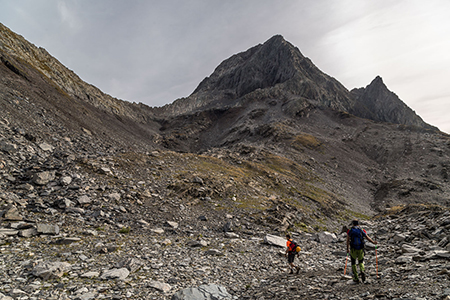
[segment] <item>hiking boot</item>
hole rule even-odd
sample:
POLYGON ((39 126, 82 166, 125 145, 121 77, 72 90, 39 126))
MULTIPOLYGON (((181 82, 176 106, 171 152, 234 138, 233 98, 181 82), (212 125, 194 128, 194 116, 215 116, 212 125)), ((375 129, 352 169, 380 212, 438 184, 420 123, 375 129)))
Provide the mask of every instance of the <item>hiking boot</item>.
POLYGON ((355 285, 360 283, 359 280, 355 279, 354 278, 352 284, 354 284, 355 285))
POLYGON ((293 271, 294 270, 290 269, 289 274, 293 274, 293 271))
POLYGON ((360 275, 362 282, 364 283, 366 279, 366 276, 364 272, 361 272, 360 275))
POLYGON ((297 268, 296 273, 297 274, 299 274, 300 268, 301 267, 295 267, 297 268))

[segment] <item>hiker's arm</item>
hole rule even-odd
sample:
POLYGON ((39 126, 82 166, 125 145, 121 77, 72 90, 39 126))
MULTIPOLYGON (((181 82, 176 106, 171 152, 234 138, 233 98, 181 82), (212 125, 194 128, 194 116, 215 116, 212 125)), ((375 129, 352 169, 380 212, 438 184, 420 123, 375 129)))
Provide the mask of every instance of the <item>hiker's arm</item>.
POLYGON ((372 243, 376 245, 377 243, 378 242, 373 240, 367 235, 366 234, 366 238, 372 243))
POLYGON ((350 238, 348 234, 347 236, 347 245, 346 243, 347 253, 351 252, 350 251, 350 238))

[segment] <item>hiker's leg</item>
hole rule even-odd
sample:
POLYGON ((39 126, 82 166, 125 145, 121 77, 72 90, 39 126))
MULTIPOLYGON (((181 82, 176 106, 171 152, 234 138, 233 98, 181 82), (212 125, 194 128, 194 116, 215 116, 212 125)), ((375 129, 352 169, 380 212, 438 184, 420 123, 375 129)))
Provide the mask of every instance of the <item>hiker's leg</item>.
POLYGON ((362 249, 360 250, 358 250, 358 259, 360 271, 363 273, 365 272, 364 261, 364 250, 362 249))
POLYGON ((358 275, 356 263, 357 256, 356 254, 356 250, 352 249, 351 249, 350 253, 351 263, 353 275, 353 279, 354 281, 358 281, 359 280, 358 275))
POLYGON ((293 272, 295 268, 294 261, 295 255, 293 255, 289 253, 288 256, 288 261, 290 273, 294 273, 293 272))

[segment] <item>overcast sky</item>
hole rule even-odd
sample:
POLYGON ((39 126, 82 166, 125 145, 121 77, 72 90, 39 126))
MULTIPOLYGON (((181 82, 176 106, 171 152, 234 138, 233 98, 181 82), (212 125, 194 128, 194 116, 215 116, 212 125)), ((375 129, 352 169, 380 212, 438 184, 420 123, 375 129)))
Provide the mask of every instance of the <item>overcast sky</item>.
POLYGON ((450 0, 378 0, 374 1, 352 0, 191 0, 187 1, 163 0, 0 0, 0 22, 36 45, 43 48, 87 82, 115 97, 132 102, 141 102, 151 106, 160 106, 190 95, 203 78, 209 76, 220 63, 232 55, 264 42, 275 34, 279 34, 299 48, 303 55, 310 58, 319 69, 338 80, 348 89, 366 86, 379 74, 386 85, 427 122, 450 134, 450 0))

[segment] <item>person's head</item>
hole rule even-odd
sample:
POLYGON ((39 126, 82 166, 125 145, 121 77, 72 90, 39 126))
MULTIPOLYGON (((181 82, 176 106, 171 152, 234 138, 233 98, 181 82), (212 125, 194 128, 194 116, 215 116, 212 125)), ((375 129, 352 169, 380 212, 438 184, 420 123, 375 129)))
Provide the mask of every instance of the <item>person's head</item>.
POLYGON ((352 225, 354 226, 358 226, 359 225, 359 221, 356 219, 352 221, 352 225))
POLYGON ((291 239, 290 233, 289 235, 287 232, 286 237, 287 240, 291 239))

